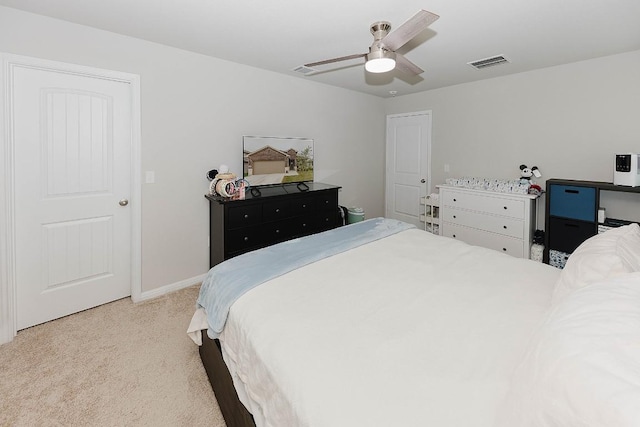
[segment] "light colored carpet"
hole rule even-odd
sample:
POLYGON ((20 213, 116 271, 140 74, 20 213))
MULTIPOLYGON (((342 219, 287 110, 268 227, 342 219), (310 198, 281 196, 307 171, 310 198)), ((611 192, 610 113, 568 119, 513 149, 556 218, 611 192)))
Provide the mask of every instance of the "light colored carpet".
POLYGON ((11 343, 0 346, 0 426, 198 426, 221 427, 225 425, 198 354, 198 348, 185 334, 194 309, 199 286, 194 286, 144 303, 134 304, 127 298, 21 331, 11 343))

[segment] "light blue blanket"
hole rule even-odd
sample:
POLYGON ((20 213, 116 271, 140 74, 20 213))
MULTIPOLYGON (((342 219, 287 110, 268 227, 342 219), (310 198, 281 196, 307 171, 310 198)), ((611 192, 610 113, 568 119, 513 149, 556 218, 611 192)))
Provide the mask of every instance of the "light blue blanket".
POLYGON ((295 269, 322 259, 416 226, 395 220, 382 218, 375 218, 305 237, 298 238, 234 257, 211 268, 201 287, 197 305, 205 309, 209 326, 208 335, 212 338, 217 338, 224 328, 230 307, 238 298, 251 289, 265 282, 295 269))

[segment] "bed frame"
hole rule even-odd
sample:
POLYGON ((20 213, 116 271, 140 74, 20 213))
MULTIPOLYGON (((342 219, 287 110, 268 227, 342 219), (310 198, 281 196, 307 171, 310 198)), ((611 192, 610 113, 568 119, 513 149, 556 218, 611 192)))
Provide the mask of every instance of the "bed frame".
POLYGON ((233 381, 228 369, 223 359, 219 340, 208 338, 206 329, 202 331, 202 345, 199 349, 199 353, 211 385, 217 400, 227 427, 256 427, 254 420, 252 415, 240 401, 236 391, 233 385, 233 381))

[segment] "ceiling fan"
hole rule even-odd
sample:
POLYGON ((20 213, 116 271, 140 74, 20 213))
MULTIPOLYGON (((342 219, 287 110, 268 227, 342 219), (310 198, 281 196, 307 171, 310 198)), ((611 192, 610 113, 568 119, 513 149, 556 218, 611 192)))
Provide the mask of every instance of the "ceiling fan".
POLYGON ((375 22, 371 25, 370 30, 374 37, 374 42, 369 48, 369 53, 356 54, 310 63, 303 65, 307 68, 342 61, 366 57, 365 69, 369 72, 380 73, 387 72, 395 68, 407 73, 416 75, 423 73, 422 69, 396 51, 420 33, 440 17, 425 10, 421 10, 389 35, 391 24, 386 21, 375 22))

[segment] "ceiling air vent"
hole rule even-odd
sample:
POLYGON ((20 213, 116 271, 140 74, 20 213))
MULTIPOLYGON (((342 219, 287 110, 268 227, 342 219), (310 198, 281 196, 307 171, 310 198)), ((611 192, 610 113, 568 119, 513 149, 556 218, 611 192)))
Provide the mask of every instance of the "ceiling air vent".
POLYGON ((309 75, 317 71, 317 70, 314 69, 310 67, 308 67, 304 65, 300 65, 300 66, 294 68, 292 71, 305 75, 309 75))
POLYGON ((499 55, 491 57, 470 62, 467 64, 470 65, 478 70, 497 65, 511 62, 503 55, 499 55))

